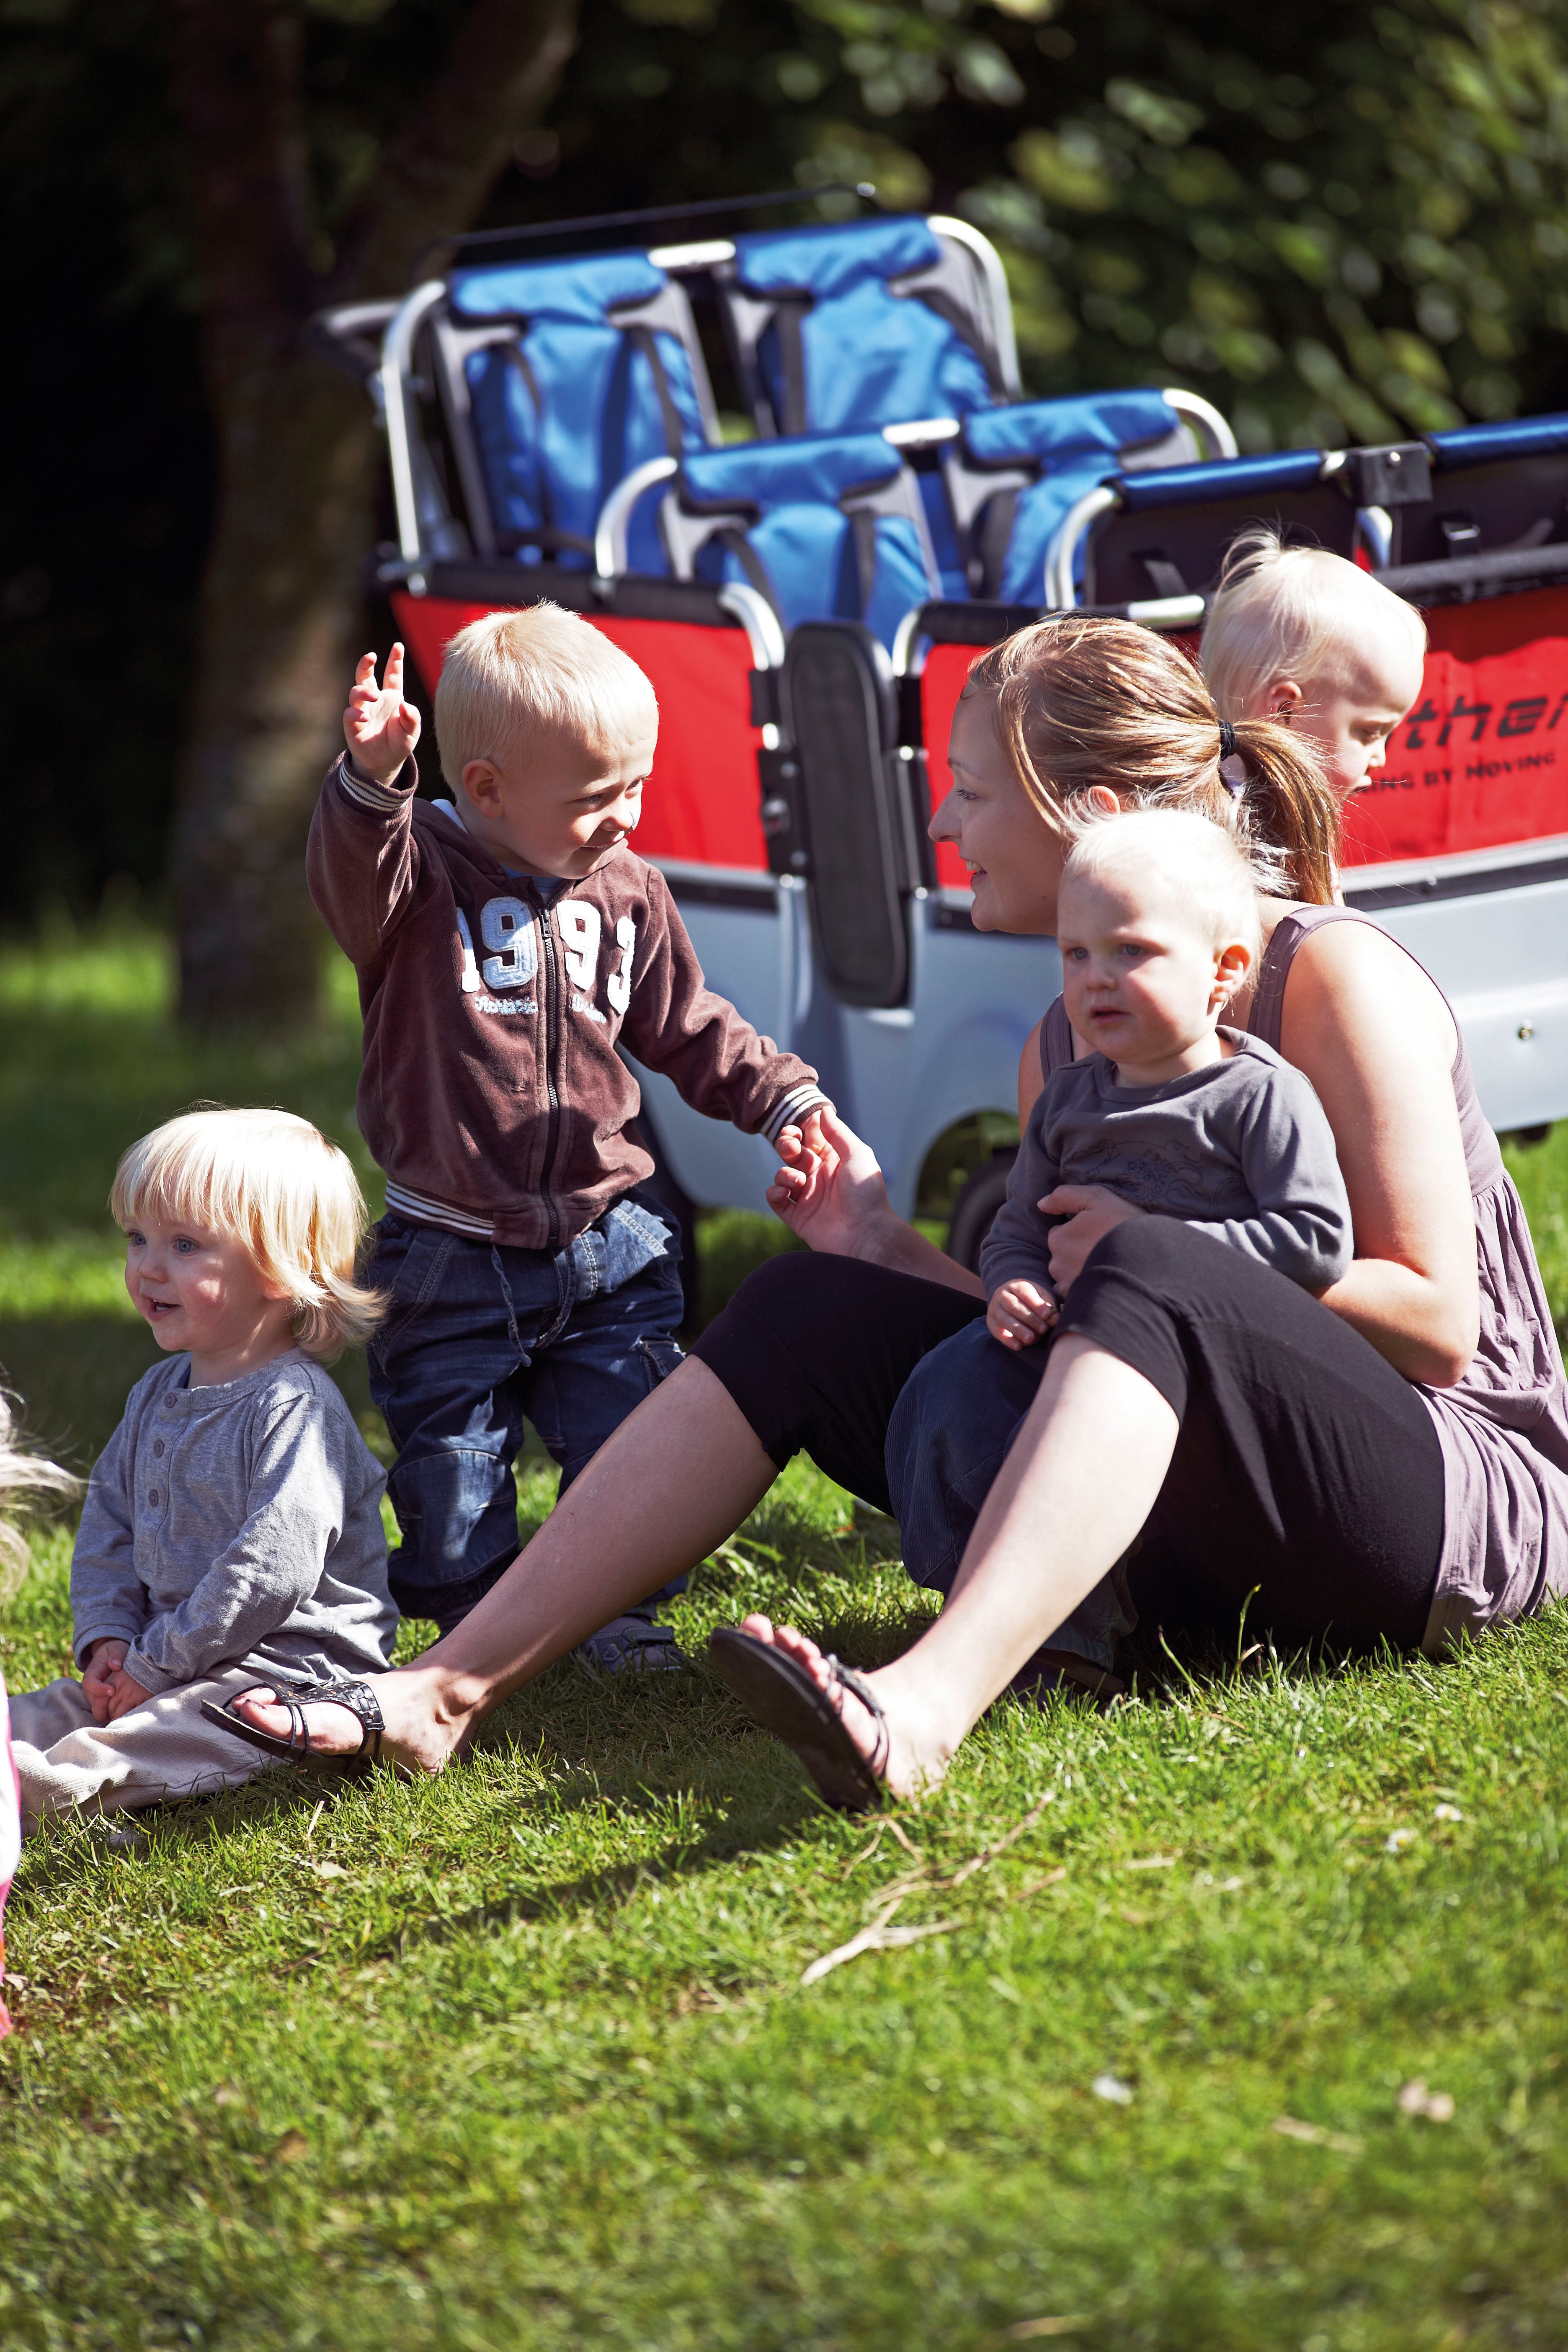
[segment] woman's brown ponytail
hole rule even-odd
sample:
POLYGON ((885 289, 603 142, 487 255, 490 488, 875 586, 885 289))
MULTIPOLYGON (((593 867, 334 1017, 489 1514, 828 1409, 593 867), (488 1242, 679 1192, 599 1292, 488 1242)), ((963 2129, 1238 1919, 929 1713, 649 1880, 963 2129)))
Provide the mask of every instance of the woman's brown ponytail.
POLYGON ((1084 798, 1094 786, 1107 787, 1128 807, 1177 806, 1198 811, 1236 834, 1252 856, 1264 887, 1314 905, 1332 902, 1339 846, 1339 809, 1310 749, 1282 726, 1268 720, 1238 721, 1233 730, 1237 750, 1223 776, 1219 715, 1200 675, 1173 645, 1141 626, 1116 619, 1068 613, 1032 625, 985 653, 971 669, 963 696, 994 696, 998 727, 1023 790, 1050 829, 1070 839, 1089 814, 1084 798))

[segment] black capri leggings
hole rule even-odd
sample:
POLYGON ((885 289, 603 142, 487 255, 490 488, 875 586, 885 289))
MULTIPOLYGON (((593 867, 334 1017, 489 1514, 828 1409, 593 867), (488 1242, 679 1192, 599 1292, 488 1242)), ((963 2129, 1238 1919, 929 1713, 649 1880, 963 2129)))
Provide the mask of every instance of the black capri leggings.
MULTIPOLYGON (((1435 1428, 1420 1395, 1352 1328, 1286 1278, 1178 1221, 1151 1216, 1121 1223, 1097 1244, 1065 1304, 1059 1328, 1093 1339, 1142 1373, 1170 1403, 1181 1424, 1175 1453, 1128 1578, 1141 1614, 1172 1624, 1210 1622, 1252 1601, 1247 1623, 1291 1639, 1422 1641, 1436 1577, 1444 1529, 1442 1459, 1435 1428)), ((752 1276, 692 1350, 722 1381, 769 1454, 781 1467, 800 1449, 839 1483, 880 1510, 926 1483, 940 1426, 984 1432, 983 1493, 1034 1396, 1048 1349, 1045 1344, 1016 1355, 972 1328, 984 1303, 935 1284, 837 1257, 783 1255, 752 1276), (897 1419, 895 1444, 921 1454, 916 1469, 889 1454, 896 1406, 910 1383, 916 1383, 897 1419)), ((1117 1475, 1116 1432, 1106 1431, 1105 1475, 1117 1475)))

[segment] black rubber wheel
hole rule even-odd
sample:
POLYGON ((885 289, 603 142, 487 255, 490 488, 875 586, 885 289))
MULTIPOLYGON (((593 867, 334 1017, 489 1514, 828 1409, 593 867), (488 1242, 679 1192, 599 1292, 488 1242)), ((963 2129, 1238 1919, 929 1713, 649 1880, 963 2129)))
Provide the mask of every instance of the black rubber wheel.
POLYGON ((970 1271, 978 1272, 980 1248, 1006 1194, 1008 1181, 1016 1156, 1016 1148, 1004 1148, 994 1152, 990 1160, 970 1172, 960 1192, 950 1221, 947 1254, 970 1271))

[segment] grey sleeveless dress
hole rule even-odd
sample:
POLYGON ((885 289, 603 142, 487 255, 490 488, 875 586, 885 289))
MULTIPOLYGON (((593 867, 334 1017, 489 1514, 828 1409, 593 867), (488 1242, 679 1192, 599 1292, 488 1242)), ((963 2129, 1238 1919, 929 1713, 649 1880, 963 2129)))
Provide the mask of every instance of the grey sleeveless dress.
MULTIPOLYGON (((1451 1071, 1475 1213, 1480 1296, 1480 1340, 1476 1355, 1460 1383, 1443 1390, 1416 1386, 1434 1421, 1444 1464, 1445 1533, 1439 1570, 1424 1647, 1436 1655, 1458 1634, 1524 1616, 1546 1599, 1568 1591, 1568 1387, 1521 1202, 1479 1105, 1462 1035, 1451 1071)), ((1286 979, 1296 950, 1312 929, 1335 921, 1370 921, 1347 908, 1324 907, 1289 916, 1278 923, 1263 958, 1248 1027, 1278 1052, 1286 979)))

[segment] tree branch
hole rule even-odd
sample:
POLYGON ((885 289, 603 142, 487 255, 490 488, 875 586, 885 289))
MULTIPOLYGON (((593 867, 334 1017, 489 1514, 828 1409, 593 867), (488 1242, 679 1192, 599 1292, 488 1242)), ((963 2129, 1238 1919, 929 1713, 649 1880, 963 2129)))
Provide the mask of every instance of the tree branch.
POLYGON ((328 295, 402 291, 408 282, 423 246, 473 221, 508 160, 521 132, 536 120, 552 93, 576 41, 578 0, 476 0, 452 44, 445 68, 402 131, 390 143, 370 188, 342 237, 328 295))

